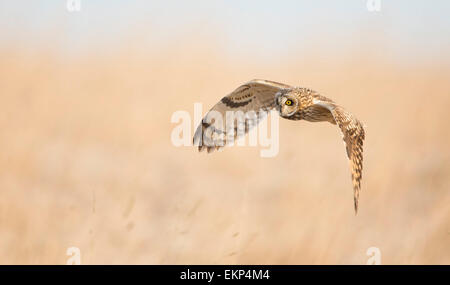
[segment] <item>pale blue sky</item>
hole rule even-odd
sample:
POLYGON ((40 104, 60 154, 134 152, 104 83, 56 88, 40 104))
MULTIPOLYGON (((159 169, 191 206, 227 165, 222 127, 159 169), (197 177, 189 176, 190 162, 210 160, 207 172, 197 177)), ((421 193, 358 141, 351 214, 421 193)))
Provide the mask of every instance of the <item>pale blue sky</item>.
POLYGON ((347 0, 343 1, 329 0, 302 1, 298 0, 265 1, 209 0, 201 1, 87 0, 81 0, 82 11, 69 13, 66 9, 66 0, 16 0, 12 1, 0 0, 0 41, 4 44, 18 42, 31 47, 39 43, 56 47, 63 51, 91 50, 103 45, 116 45, 125 44, 130 35, 141 40, 143 45, 157 46, 172 43, 178 39, 192 36, 215 37, 227 52, 244 54, 263 55, 289 52, 290 49, 313 48, 320 45, 344 50, 352 46, 357 46, 367 42, 382 46, 389 53, 411 57, 435 57, 443 53, 448 53, 450 46, 450 1, 442 0, 381 0, 381 12, 369 12, 366 7, 367 0, 347 0))

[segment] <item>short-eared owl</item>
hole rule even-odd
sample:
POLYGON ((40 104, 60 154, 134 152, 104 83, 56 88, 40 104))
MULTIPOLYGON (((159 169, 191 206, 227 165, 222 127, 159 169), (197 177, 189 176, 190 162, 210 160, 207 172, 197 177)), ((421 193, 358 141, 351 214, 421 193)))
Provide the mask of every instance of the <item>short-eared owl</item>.
POLYGON ((338 125, 342 133, 350 163, 353 184, 355 213, 357 213, 362 174, 363 144, 365 133, 361 122, 343 108, 329 99, 310 89, 293 87, 284 84, 266 80, 253 80, 241 86, 231 93, 223 98, 210 110, 196 130, 194 137, 194 145, 198 145, 199 152, 206 148, 208 153, 225 145, 227 137, 227 131, 231 133, 233 137, 238 137, 246 133, 258 120, 245 125, 244 132, 240 132, 235 128, 228 131, 226 127, 214 125, 214 121, 206 119, 211 112, 217 112, 225 118, 227 111, 238 111, 247 112, 252 111, 257 114, 264 113, 272 109, 277 109, 281 117, 292 120, 304 120, 312 122, 326 121, 338 125))

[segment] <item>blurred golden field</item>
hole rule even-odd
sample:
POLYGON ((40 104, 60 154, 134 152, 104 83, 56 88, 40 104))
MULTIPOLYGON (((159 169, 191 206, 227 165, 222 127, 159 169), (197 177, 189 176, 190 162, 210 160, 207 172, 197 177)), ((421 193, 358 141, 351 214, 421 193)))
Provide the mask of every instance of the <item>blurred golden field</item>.
POLYGON ((65 56, 45 47, 31 49, 4 46, 0 52, 0 264, 66 264, 66 249, 73 246, 81 249, 81 264, 367 264, 366 250, 374 245, 381 250, 382 264, 450 264, 450 167, 449 144, 450 66, 446 57, 438 62, 406 62, 390 60, 371 49, 362 48, 336 56, 323 56, 322 50, 288 54, 265 60, 225 55, 213 41, 186 41, 163 48, 146 50, 133 43, 107 52, 87 53, 65 56), (338 129, 332 124, 280 121, 280 153, 274 158, 260 158, 258 148, 236 147, 214 154, 197 153, 193 147, 174 147, 169 137, 175 125, 169 121, 174 111, 185 110, 193 114, 193 103, 203 102, 203 113, 222 97, 243 83, 254 78, 261 78, 312 88, 340 103, 366 124, 366 133, 364 170, 359 214, 354 216, 352 186, 344 147, 338 129))

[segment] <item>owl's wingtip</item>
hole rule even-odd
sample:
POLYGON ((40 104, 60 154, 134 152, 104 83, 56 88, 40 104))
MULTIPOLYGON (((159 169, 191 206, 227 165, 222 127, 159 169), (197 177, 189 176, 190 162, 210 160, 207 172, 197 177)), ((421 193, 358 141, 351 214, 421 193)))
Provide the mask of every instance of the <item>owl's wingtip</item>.
POLYGON ((197 152, 202 152, 206 150, 206 151, 208 154, 215 151, 215 150, 220 151, 221 149, 221 148, 216 146, 212 146, 198 145, 197 150, 199 151, 197 152))

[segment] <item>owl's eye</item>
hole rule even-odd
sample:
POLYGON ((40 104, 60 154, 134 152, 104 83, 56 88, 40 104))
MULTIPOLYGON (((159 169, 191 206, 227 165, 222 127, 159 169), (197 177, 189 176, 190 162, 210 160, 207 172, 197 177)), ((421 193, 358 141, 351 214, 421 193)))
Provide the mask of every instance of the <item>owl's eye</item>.
POLYGON ((293 101, 289 99, 288 100, 287 99, 285 103, 287 106, 291 106, 293 102, 293 101))

